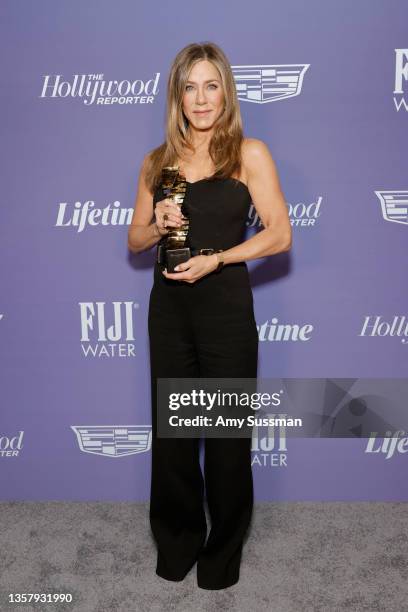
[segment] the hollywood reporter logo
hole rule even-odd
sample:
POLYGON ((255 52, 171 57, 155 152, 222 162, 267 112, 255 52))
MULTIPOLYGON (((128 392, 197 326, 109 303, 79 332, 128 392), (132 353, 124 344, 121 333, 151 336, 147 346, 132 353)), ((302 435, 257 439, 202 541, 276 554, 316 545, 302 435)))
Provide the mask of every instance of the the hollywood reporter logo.
POLYGON ((102 302, 79 302, 82 352, 87 357, 126 357, 135 356, 134 318, 134 313, 139 307, 138 303, 131 301, 115 301, 110 303, 102 302))
POLYGON ((155 77, 145 81, 141 79, 130 80, 126 79, 120 81, 116 80, 105 80, 103 74, 74 74, 72 80, 64 79, 62 74, 48 75, 43 75, 43 84, 39 98, 75 98, 82 99, 83 103, 88 106, 95 103, 99 105, 126 104, 150 104, 154 102, 155 97, 158 93, 158 85, 160 73, 156 73, 155 77))
POLYGON ((17 435, 13 436, 0 435, 0 457, 6 458, 9 457, 19 457, 20 453, 23 448, 23 441, 24 431, 21 429, 17 435))
MULTIPOLYGON (((313 227, 316 225, 317 221, 321 214, 320 209, 323 197, 320 195, 316 202, 312 202, 308 204, 301 202, 294 204, 287 203, 288 211, 291 225, 294 227, 313 227)), ((254 227, 259 228, 264 226, 255 208, 254 204, 251 204, 249 210, 246 224, 249 228, 254 227)))
POLYGON ((408 346, 408 317, 404 315, 396 315, 391 318, 386 318, 382 315, 367 315, 364 319, 360 333, 358 335, 362 337, 389 338, 394 338, 403 344, 408 346))

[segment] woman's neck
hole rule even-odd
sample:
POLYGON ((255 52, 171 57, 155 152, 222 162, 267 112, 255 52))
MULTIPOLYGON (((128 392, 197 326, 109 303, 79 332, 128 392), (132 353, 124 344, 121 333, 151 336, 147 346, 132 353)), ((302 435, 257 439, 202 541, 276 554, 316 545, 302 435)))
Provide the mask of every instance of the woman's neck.
POLYGON ((196 154, 200 155, 204 154, 208 155, 209 144, 213 135, 213 130, 209 131, 199 131, 192 129, 190 125, 189 131, 189 135, 196 154))

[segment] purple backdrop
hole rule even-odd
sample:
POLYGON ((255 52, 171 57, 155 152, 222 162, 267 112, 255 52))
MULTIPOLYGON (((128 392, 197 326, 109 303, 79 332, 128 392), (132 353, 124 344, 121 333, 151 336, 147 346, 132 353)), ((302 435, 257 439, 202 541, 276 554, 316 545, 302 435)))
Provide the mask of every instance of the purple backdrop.
MULTIPOLYGON (((406 262, 408 232, 406 155, 408 90, 408 8, 405 1, 302 1, 206 2, 203 9, 189 2, 75 1, 30 3, 3 1, 2 35, 3 199, 1 210, 1 258, 0 347, 2 363, 0 449, 2 500, 148 500, 150 479, 150 404, 147 311, 155 250, 134 256, 127 251, 127 230, 133 208, 140 163, 146 151, 163 142, 166 80, 175 53, 189 42, 211 40, 224 48, 234 70, 246 135, 266 141, 276 162, 293 225, 292 252, 249 263, 260 339, 260 377, 402 378, 407 376, 407 301, 406 262), (264 336, 272 324, 292 326, 287 340, 264 336), (297 326, 304 329, 303 339, 296 334, 297 326)), ((253 447, 256 500, 408 500, 403 443, 389 459, 382 452, 367 452, 367 439, 287 439, 286 444, 270 443, 263 452, 253 447)), ((248 220, 248 236, 260 228, 252 208, 248 220)))

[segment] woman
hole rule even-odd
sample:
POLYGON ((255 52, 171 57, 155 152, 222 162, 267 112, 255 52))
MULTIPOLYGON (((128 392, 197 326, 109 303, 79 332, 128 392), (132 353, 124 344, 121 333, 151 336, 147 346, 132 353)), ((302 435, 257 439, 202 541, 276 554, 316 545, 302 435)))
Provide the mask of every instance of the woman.
POLYGON ((253 487, 251 464, 251 440, 247 438, 205 438, 204 479, 200 468, 198 438, 165 438, 157 436, 156 408, 157 408, 156 378, 230 377, 257 378, 258 338, 246 261, 289 250, 291 245, 291 226, 275 165, 267 147, 262 141, 243 137, 240 111, 232 72, 226 56, 216 44, 190 44, 177 53, 168 79, 166 141, 144 157, 140 174, 135 209, 129 230, 128 245, 132 252, 139 253, 157 244, 170 230, 182 226, 183 219, 178 205, 164 197, 160 180, 162 167, 176 166, 188 182, 184 203, 188 212, 190 245, 211 249, 211 254, 196 254, 170 273, 156 261, 148 315, 150 351, 153 435, 150 522, 158 550, 156 573, 167 580, 181 581, 197 560, 197 586, 206 589, 223 589, 238 582, 243 542, 252 515, 253 487), (251 200, 265 228, 242 243, 251 200), (204 507, 204 484, 211 522, 211 531, 205 544, 207 528, 204 507))

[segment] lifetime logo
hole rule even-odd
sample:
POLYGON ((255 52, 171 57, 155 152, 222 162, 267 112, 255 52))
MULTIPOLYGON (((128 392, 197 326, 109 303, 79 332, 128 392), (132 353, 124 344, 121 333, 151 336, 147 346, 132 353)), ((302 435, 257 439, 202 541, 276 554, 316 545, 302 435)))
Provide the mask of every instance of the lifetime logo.
POLYGON ((368 441, 365 451, 365 453, 379 453, 387 460, 391 458, 396 452, 402 454, 408 453, 408 438, 404 430, 398 430, 392 436, 392 432, 388 431, 386 432, 386 436, 381 441, 376 439, 377 437, 377 432, 372 432, 368 441))
POLYGON ((266 321, 258 325, 257 326, 259 341, 287 342, 290 341, 294 342, 298 341, 305 342, 310 340, 314 327, 310 324, 299 325, 297 324, 284 324, 278 323, 278 318, 274 317, 270 321, 266 321))
POLYGON ((59 204, 57 218, 55 227, 74 227, 80 234, 87 226, 119 226, 130 225, 133 212, 133 208, 120 208, 120 202, 116 201, 102 208, 97 208, 94 201, 89 200, 84 202, 77 201, 74 205, 63 202, 59 204))

